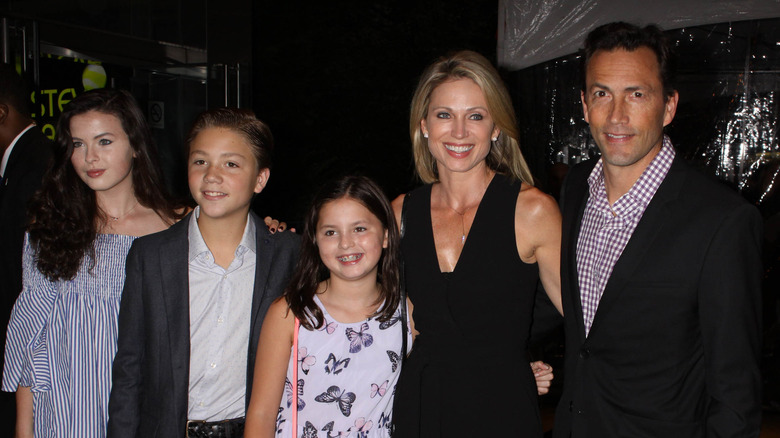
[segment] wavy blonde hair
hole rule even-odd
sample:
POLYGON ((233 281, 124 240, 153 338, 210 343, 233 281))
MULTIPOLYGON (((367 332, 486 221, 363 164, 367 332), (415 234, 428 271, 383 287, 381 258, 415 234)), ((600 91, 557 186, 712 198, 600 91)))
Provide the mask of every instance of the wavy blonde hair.
POLYGON ((433 90, 443 83, 453 80, 468 78, 477 84, 482 91, 487 102, 487 108, 500 132, 497 141, 493 142, 486 160, 488 167, 495 171, 533 186, 533 179, 519 146, 515 112, 508 92, 496 69, 485 57, 476 52, 464 50, 438 59, 423 72, 411 102, 409 127, 416 170, 420 178, 426 183, 437 182, 439 178, 436 163, 428 148, 428 144, 422 133, 420 123, 427 115, 433 90))

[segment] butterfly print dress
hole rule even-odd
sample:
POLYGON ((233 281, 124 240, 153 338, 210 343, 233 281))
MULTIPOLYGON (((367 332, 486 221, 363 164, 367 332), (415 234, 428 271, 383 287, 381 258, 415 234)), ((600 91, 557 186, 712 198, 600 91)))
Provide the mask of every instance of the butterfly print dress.
POLYGON ((299 333, 298 362, 293 365, 292 354, 288 368, 284 391, 276 426, 276 437, 291 437, 292 389, 292 366, 298 366, 298 430, 294 437, 319 438, 338 437, 389 437, 395 386, 400 372, 400 360, 402 327, 398 309, 393 318, 385 322, 380 322, 374 318, 359 322, 347 324, 336 321, 330 316, 316 295, 314 299, 324 314, 325 324, 320 329, 310 330, 301 327, 299 333))
POLYGON ((523 263, 517 252, 514 228, 515 207, 521 184, 496 173, 484 195, 454 271, 450 273, 441 273, 435 248, 430 211, 432 186, 426 185, 409 194, 402 247, 408 294, 414 305, 415 328, 420 332, 405 364, 397 390, 394 417, 396 428, 395 437, 458 437, 465 436, 542 437, 536 389, 526 350, 538 277, 538 265, 523 263))

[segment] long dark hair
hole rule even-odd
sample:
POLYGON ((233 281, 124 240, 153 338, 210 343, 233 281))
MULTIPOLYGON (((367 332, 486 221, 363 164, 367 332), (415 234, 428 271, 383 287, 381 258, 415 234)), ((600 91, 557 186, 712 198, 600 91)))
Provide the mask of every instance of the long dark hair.
POLYGON ((392 317, 400 302, 400 237, 392 208, 389 201, 380 188, 371 179, 361 176, 346 176, 326 184, 315 197, 305 219, 300 257, 293 277, 285 293, 285 298, 290 309, 305 328, 311 330, 322 327, 324 323, 324 315, 314 301, 319 283, 329 278, 330 272, 321 260, 316 240, 316 229, 322 207, 329 202, 344 198, 353 200, 363 205, 380 221, 388 233, 388 244, 378 261, 377 281, 379 285, 380 299, 385 301, 383 306, 375 313, 380 321, 387 321, 392 317))
POLYGON ((36 251, 38 270, 51 280, 72 279, 76 274, 86 254, 94 262, 94 243, 98 229, 98 220, 106 220, 106 215, 97 206, 96 194, 80 178, 71 164, 73 145, 70 129, 71 117, 93 111, 113 115, 119 120, 135 154, 132 167, 132 178, 135 196, 140 204, 155 211, 163 220, 170 224, 181 216, 165 193, 156 151, 147 122, 133 96, 124 90, 99 89, 83 93, 68 104, 59 118, 52 164, 42 183, 42 187, 33 198, 30 208, 31 223, 28 229, 31 242, 36 251))

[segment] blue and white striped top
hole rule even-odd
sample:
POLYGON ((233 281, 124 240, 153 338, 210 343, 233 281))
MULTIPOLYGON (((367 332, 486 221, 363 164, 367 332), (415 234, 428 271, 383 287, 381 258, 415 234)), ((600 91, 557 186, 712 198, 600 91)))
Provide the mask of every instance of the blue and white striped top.
POLYGON ((13 392, 20 386, 30 386, 33 393, 35 437, 71 437, 88 438, 105 436, 108 417, 108 403, 112 378, 112 363, 117 347, 118 316, 121 294, 125 278, 125 259, 135 236, 98 234, 95 242, 96 264, 90 271, 91 261, 85 258, 74 280, 51 282, 38 271, 34 252, 26 235, 23 259, 23 289, 14 306, 8 328, 2 384, 2 391, 13 392))

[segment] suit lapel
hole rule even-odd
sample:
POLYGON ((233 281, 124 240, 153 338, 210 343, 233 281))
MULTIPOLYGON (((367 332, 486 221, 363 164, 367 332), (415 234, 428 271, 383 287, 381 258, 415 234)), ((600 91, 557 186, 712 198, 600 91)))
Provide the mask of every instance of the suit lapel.
POLYGON ((677 154, 666 177, 657 190, 620 257, 616 263, 599 303, 591 328, 590 337, 598 328, 601 313, 609 313, 609 309, 618 298, 625 288, 626 283, 630 281, 634 273, 643 263, 647 249, 659 237, 666 235, 665 226, 671 225, 668 218, 673 217, 674 204, 684 183, 684 164, 681 157, 677 154))
POLYGON ((581 227, 581 222, 589 195, 589 186, 586 180, 598 160, 594 159, 593 164, 585 167, 585 173, 580 178, 576 178, 568 187, 565 201, 571 204, 565 206, 567 224, 563 226, 564 232, 570 232, 570 236, 563 236, 563 241, 568 245, 564 248, 565 256, 569 259, 562 265, 567 271, 571 304, 576 318, 581 341, 585 339, 584 322, 578 278, 577 263, 577 243, 581 227))
POLYGON ((176 395, 175 400, 185 402, 185 412, 189 382, 190 338, 188 260, 188 230, 191 213, 170 228, 173 232, 168 240, 159 246, 159 253, 163 288, 162 293, 168 330, 172 374, 174 378, 174 391, 176 395))
POLYGON ((254 341, 255 345, 251 345, 253 343, 254 333, 259 332, 260 327, 256 327, 259 314, 259 310, 265 294, 265 286, 267 282, 272 260, 273 250, 273 241, 269 238, 270 234, 266 226, 258 225, 263 223, 260 218, 252 213, 256 226, 256 267, 253 294, 251 315, 250 336, 250 351, 255 351, 257 338, 254 341))

